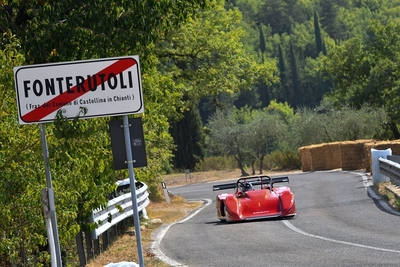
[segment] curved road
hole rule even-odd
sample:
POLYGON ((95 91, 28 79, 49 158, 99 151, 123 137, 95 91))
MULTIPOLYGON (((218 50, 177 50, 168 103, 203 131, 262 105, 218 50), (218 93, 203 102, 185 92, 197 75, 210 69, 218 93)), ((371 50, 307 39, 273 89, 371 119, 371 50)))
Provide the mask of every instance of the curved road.
POLYGON ((206 267, 237 267, 294 266, 400 266, 400 214, 389 209, 371 190, 369 177, 363 173, 335 171, 289 174, 291 188, 296 197, 297 216, 291 220, 271 219, 227 224, 217 219, 214 198, 219 193, 232 191, 230 190, 212 192, 212 185, 221 182, 190 185, 168 189, 173 193, 182 195, 186 199, 204 199, 208 203, 193 216, 162 230, 156 247, 157 255, 173 266, 206 267))

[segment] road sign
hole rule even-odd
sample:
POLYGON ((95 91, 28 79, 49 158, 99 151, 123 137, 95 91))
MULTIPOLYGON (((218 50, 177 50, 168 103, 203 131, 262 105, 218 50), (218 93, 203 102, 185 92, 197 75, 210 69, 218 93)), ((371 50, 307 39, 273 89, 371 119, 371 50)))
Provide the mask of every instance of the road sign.
MULTIPOLYGON (((114 170, 128 169, 127 161, 127 157, 125 149, 126 145, 124 138, 123 120, 110 120, 109 125, 111 140, 112 150, 114 162, 114 170)), ((143 167, 147 166, 147 162, 145 146, 143 129, 142 122, 142 118, 132 118, 128 119, 129 123, 129 129, 131 144, 132 157, 134 161, 133 164, 135 168, 139 167, 143 167)))
POLYGON ((14 67, 14 73, 20 124, 42 123, 54 121, 57 111, 61 110, 64 117, 71 119, 76 117, 89 118, 144 113, 143 97, 141 85, 139 60, 138 56, 121 57, 67 62, 47 64, 42 64, 14 67))

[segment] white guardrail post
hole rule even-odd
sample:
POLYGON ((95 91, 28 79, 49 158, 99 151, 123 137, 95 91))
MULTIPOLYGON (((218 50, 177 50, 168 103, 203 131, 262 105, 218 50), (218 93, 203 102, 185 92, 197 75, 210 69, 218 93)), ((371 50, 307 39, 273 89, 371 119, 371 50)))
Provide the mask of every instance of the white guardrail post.
POLYGON ((387 158, 387 156, 392 155, 392 150, 389 148, 385 150, 379 150, 372 148, 371 151, 371 161, 372 159, 371 168, 372 180, 373 184, 376 184, 382 182, 388 182, 390 179, 380 172, 380 165, 379 158, 387 158))
MULTIPOLYGON (((103 209, 97 209, 92 212, 92 217, 88 222, 95 222, 98 226, 95 230, 91 232, 91 238, 96 239, 114 225, 117 224, 124 219, 130 216, 133 216, 132 197, 131 191, 120 195, 108 201, 107 207, 103 209)), ((147 190, 148 188, 146 184, 137 181, 136 186, 137 202, 138 208, 138 212, 145 210, 150 201, 148 197, 149 195, 147 190)), ((129 178, 119 182, 119 186, 129 184, 129 178)))

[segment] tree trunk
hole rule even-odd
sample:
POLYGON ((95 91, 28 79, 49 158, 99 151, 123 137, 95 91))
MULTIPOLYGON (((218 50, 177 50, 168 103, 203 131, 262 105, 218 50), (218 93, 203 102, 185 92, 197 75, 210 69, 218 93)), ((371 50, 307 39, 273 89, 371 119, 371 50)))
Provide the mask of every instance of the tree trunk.
POLYGON ((394 122, 391 122, 390 125, 390 127, 393 133, 394 138, 396 139, 400 139, 400 134, 399 130, 397 126, 394 122))
POLYGON ((260 158, 260 163, 259 174, 263 174, 263 166, 264 154, 262 154, 262 156, 260 158))
POLYGON ((240 155, 236 156, 238 157, 235 156, 236 161, 237 159, 239 169, 241 170, 241 176, 249 176, 249 175, 244 169, 243 163, 242 159, 240 155))

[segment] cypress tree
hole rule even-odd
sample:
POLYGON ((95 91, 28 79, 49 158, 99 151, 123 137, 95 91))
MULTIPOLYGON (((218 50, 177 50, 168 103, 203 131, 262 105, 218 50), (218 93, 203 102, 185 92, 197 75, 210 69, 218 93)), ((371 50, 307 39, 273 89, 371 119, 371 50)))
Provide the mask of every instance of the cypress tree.
POLYGON ((290 59, 291 69, 292 83, 294 96, 292 104, 295 108, 299 108, 302 104, 302 96, 301 87, 299 81, 297 66, 295 54, 293 46, 292 41, 290 41, 290 59))
POLYGON ((264 63, 264 54, 266 51, 266 44, 264 34, 262 28, 262 24, 260 24, 259 29, 260 41, 259 50, 260 48, 261 58, 261 62, 264 63))
POLYGON ((323 51, 322 49, 323 55, 327 55, 327 51, 325 42, 323 42, 323 48, 322 46, 323 51))
MULTIPOLYGON (((259 98, 261 102, 262 108, 268 106, 270 102, 270 97, 268 87, 262 79, 260 79, 259 82, 258 86, 259 98)), ((259 48, 261 55, 261 62, 264 63, 264 55, 266 51, 266 43, 264 34, 262 28, 262 24, 260 24, 259 29, 259 33, 260 43, 259 48)))
POLYGON ((266 107, 268 106, 270 102, 270 98, 269 89, 268 87, 262 79, 259 80, 258 88, 259 94, 259 98, 261 102, 261 108, 266 107))
POLYGON ((180 120, 172 122, 170 132, 173 137, 176 148, 174 152, 174 158, 173 162, 176 169, 189 169, 194 170, 195 166, 200 160, 204 158, 204 151, 203 149, 204 139, 202 131, 202 123, 200 115, 199 110, 195 104, 188 110, 184 111, 183 116, 180 120))
POLYGON ((287 102, 289 101, 288 97, 289 93, 287 87, 287 83, 286 70, 283 53, 282 49, 281 44, 279 44, 278 49, 278 65, 280 73, 280 82, 282 90, 282 92, 283 102, 287 102))
POLYGON ((322 51, 323 53, 323 42, 320 29, 319 23, 316 10, 315 12, 314 10, 314 28, 315 34, 316 50, 316 54, 317 58, 318 56, 322 51))

